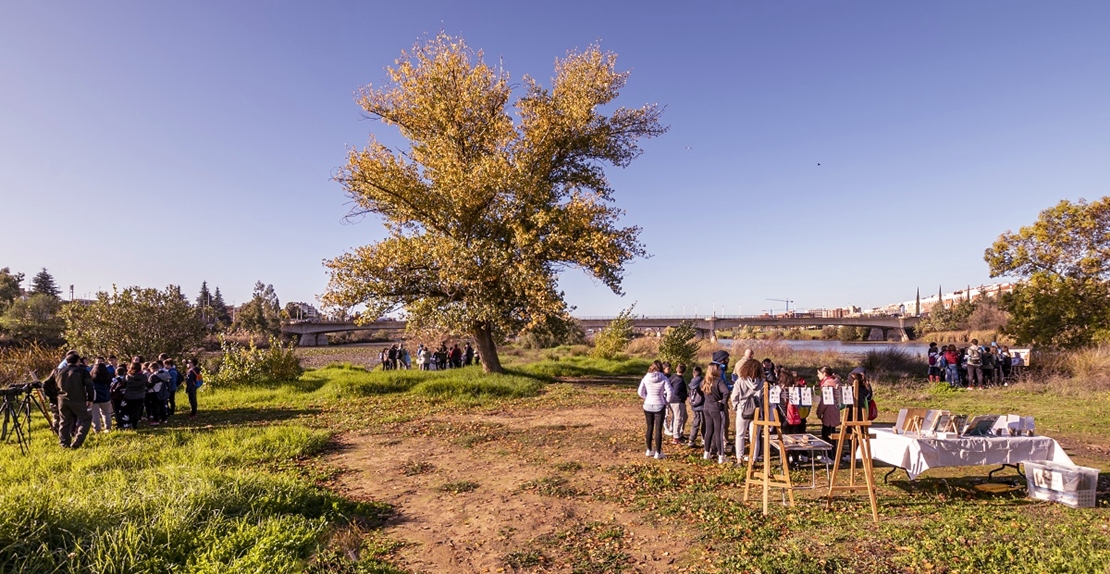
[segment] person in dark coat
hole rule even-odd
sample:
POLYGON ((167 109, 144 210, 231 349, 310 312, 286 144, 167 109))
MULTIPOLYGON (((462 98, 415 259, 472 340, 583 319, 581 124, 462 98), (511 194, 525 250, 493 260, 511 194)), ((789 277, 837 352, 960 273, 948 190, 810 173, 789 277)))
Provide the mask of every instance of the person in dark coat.
POLYGON ((57 394, 58 434, 60 445, 64 448, 80 448, 89 433, 92 419, 89 409, 94 399, 94 386, 93 379, 87 369, 79 364, 80 356, 72 351, 66 355, 64 367, 54 371, 49 379, 44 382, 44 387, 49 386, 48 394, 57 394))

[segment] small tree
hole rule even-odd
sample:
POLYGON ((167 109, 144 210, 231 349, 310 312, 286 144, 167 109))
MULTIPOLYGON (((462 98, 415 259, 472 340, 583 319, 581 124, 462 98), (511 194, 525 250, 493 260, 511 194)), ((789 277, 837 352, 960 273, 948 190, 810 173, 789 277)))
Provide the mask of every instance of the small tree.
POLYGON ((702 342, 697 339, 697 331, 691 321, 682 321, 676 326, 667 329, 660 343, 659 351, 660 359, 669 362, 673 365, 681 363, 692 366, 702 342))
POLYGON ((259 280, 255 285, 252 299, 241 307, 236 315, 235 322, 232 326, 233 328, 252 333, 271 335, 276 335, 280 332, 281 324, 281 307, 275 291, 272 285, 265 285, 259 280))
POLYGON ((591 354, 595 357, 606 359, 613 359, 623 352, 633 337, 633 325, 632 314, 634 305, 625 310, 622 310, 614 320, 599 333, 595 337, 595 346, 591 354))
POLYGON ((841 326, 838 330, 838 339, 842 341, 856 341, 861 339, 861 334, 857 328, 849 325, 850 326, 841 326))
POLYGON ((45 267, 40 272, 34 276, 31 282, 31 293, 48 295, 57 298, 61 292, 57 286, 53 277, 45 267))
POLYGON ((12 273, 9 268, 5 267, 0 270, 0 313, 3 313, 22 293, 21 284, 24 278, 24 273, 12 273))
POLYGON ((49 346, 56 346, 62 344, 62 334, 65 324, 58 314, 62 304, 58 298, 47 294, 37 293, 26 298, 14 301, 0 319, 0 323, 17 343, 36 343, 49 346))
POLYGON ((151 288, 130 287, 120 291, 98 293, 95 301, 89 305, 72 304, 64 307, 62 312, 66 325, 65 337, 72 347, 89 354, 116 354, 122 356, 144 355, 149 357, 165 352, 176 357, 198 345, 206 329, 196 309, 191 306, 176 286, 169 286, 164 291, 151 288))

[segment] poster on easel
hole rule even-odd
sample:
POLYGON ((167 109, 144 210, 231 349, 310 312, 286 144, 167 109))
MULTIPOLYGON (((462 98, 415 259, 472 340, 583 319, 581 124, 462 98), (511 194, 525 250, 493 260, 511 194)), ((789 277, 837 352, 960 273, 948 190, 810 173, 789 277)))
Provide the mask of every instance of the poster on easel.
POLYGON ((773 385, 769 390, 769 402, 773 405, 777 405, 781 403, 782 389, 779 385, 773 385))
POLYGON ((813 392, 811 388, 807 387, 801 389, 801 406, 811 407, 813 404, 813 392))
POLYGON ((835 388, 830 386, 831 387, 822 387, 822 403, 828 405, 832 405, 836 404, 835 393, 835 388))
POLYGON ((789 399, 789 404, 796 406, 801 405, 801 393, 799 387, 791 387, 788 391, 789 399))
POLYGON ((842 400, 841 404, 847 405, 851 405, 855 404, 854 392, 852 386, 846 386, 842 388, 842 400))

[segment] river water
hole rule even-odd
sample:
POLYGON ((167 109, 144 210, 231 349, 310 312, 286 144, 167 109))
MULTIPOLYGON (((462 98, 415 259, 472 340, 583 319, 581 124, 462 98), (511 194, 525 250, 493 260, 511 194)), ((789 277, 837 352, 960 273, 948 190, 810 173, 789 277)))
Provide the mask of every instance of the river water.
MULTIPOLYGON (((773 344, 781 344, 796 350, 825 351, 830 351, 847 354, 865 354, 871 351, 897 350, 914 355, 926 356, 928 348, 928 343, 919 341, 901 342, 880 341, 870 342, 848 342, 833 340, 782 340, 773 341, 773 344)), ((732 339, 718 339, 719 344, 727 348, 734 344, 732 339)))

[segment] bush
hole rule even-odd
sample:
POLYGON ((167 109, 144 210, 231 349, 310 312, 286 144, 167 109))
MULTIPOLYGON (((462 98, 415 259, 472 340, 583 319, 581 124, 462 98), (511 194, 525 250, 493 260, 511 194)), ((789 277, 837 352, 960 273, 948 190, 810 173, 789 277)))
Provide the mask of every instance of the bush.
POLYGON ((259 385, 297 380, 304 372, 300 359, 295 353, 293 344, 285 344, 275 337, 271 339, 268 349, 260 349, 252 343, 247 349, 224 339, 220 340, 223 354, 218 371, 206 377, 213 385, 221 387, 230 387, 244 385, 259 385))
POLYGON ((842 326, 838 328, 837 335, 838 339, 842 341, 856 341, 861 340, 862 336, 859 330, 854 326, 842 326))
POLYGON ((863 358, 861 365, 873 378, 882 375, 893 378, 903 378, 923 375, 927 370, 927 363, 917 356, 899 349, 888 349, 884 350, 871 350, 863 358))
POLYGON ((669 362, 673 365, 683 364, 692 366, 702 342, 696 340, 697 332, 691 321, 682 321, 675 327, 667 329, 659 344, 659 356, 661 360, 669 362))
POLYGON ((824 326, 821 331, 821 338, 828 340, 834 340, 838 338, 838 328, 835 326, 824 326))
POLYGON ((622 310, 616 318, 595 337, 595 346, 592 356, 603 359, 613 359, 623 352, 633 337, 633 329, 632 314, 634 305, 625 310, 622 310))

